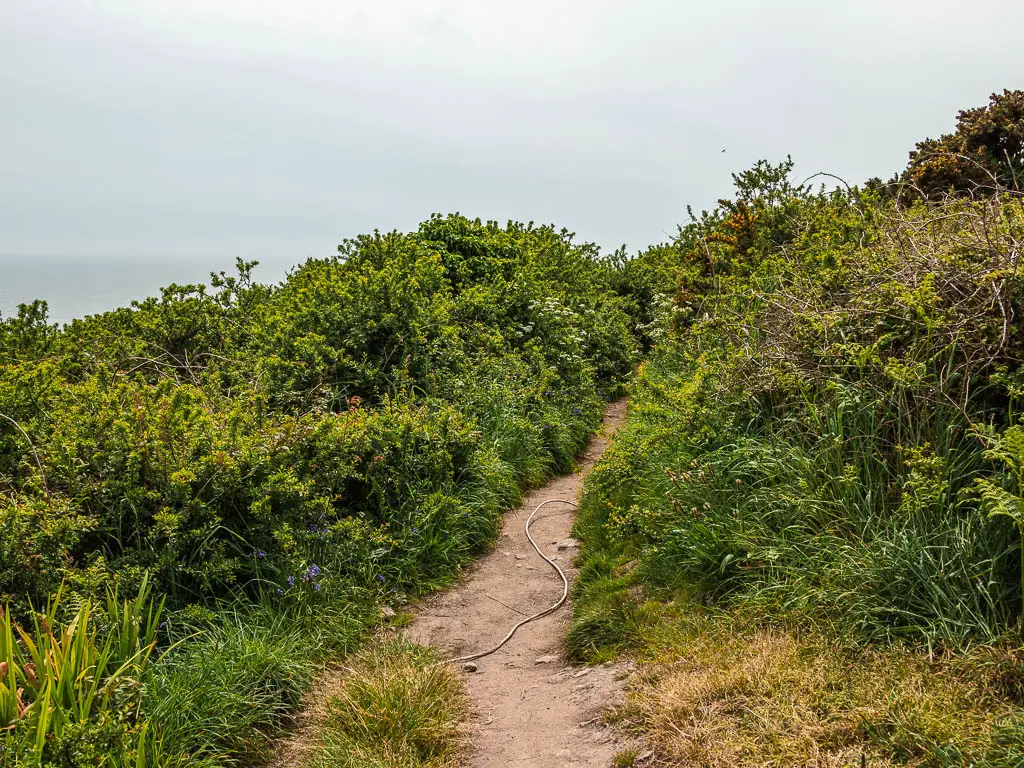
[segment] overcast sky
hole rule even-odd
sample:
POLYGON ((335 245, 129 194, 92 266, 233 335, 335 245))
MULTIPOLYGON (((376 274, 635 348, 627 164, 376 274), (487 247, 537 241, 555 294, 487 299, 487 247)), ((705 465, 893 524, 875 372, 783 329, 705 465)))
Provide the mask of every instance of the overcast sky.
POLYGON ((1024 3, 1017 0, 776 0, 633 0, 624 3, 601 0, 363 0, 0 0, 0 256, 53 255, 149 259, 253 257, 279 265, 333 252, 341 238, 374 229, 408 229, 434 211, 557 223, 609 249, 626 242, 633 249, 665 238, 685 216, 685 206, 706 207, 730 189, 729 174, 765 157, 778 160, 791 153, 803 174, 825 169, 855 182, 901 168, 914 141, 951 129, 957 109, 982 104, 993 90, 1024 86, 1024 3))

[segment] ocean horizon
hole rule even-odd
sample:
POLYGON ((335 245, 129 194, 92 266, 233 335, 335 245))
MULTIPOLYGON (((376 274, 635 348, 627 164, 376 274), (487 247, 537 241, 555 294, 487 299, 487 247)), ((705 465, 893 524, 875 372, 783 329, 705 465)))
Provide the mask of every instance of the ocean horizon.
MULTIPOLYGON (((209 283, 211 272, 234 271, 234 257, 164 256, 124 257, 93 257, 58 255, 0 255, 0 319, 16 315, 18 305, 40 299, 48 302, 50 321, 63 324, 75 319, 130 305, 131 301, 159 295, 161 288, 171 284, 209 283)), ((298 258, 289 263, 260 264, 254 273, 255 278, 263 283, 275 282, 283 278, 289 268, 305 260, 298 258)))

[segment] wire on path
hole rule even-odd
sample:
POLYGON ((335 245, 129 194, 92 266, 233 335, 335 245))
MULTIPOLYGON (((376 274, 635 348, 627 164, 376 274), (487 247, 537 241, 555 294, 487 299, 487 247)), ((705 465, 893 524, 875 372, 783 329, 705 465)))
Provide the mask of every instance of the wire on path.
POLYGON ((530 526, 539 510, 547 504, 556 503, 563 503, 578 508, 578 503, 564 499, 551 498, 541 502, 530 515, 525 524, 525 533, 528 540, 539 556, 557 572, 563 583, 562 595, 559 600, 547 608, 522 620, 515 624, 503 639, 493 647, 481 652, 447 660, 451 663, 460 663, 472 661, 485 657, 494 653, 504 646, 522 626, 548 615, 559 609, 567 600, 569 588, 568 578, 560 566, 544 554, 530 533, 530 526))

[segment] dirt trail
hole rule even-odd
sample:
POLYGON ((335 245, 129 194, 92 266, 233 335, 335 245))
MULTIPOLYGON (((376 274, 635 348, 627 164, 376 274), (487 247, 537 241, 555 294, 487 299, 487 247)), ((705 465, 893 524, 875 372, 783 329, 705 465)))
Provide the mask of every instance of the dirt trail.
MULTIPOLYGON (((462 673, 475 710, 470 736, 471 749, 464 763, 467 768, 607 768, 618 750, 600 720, 600 714, 621 699, 616 667, 572 667, 561 661, 562 643, 569 620, 569 608, 565 606, 558 611, 521 628, 509 643, 494 654, 474 662, 478 671, 462 673)), ((439 647, 454 656, 470 654, 494 646, 518 620, 552 604, 561 595, 562 583, 553 569, 539 558, 526 539, 522 526, 539 502, 552 498, 578 500, 584 477, 609 444, 611 435, 625 420, 625 401, 610 405, 605 415, 603 432, 591 441, 575 473, 557 478, 529 494, 517 510, 506 515, 496 549, 476 562, 459 586, 423 601, 405 634, 414 641, 439 647)), ((569 538, 575 510, 568 505, 550 504, 539 512, 530 529, 539 546, 573 578, 572 562, 578 550, 569 538)))

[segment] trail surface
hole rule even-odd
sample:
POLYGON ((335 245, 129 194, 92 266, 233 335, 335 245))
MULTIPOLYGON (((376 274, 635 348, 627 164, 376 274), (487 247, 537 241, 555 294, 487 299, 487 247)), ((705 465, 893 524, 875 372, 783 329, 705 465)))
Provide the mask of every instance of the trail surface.
MULTIPOLYGON (((600 714, 619 701, 618 667, 573 667, 562 661, 562 643, 569 620, 569 607, 526 625, 498 652, 474 662, 477 671, 462 673, 475 710, 470 735, 471 748, 463 765, 471 768, 608 768, 617 751, 611 732, 602 725, 600 714)), ((494 646, 518 620, 552 604, 562 593, 562 582, 553 569, 539 558, 524 535, 524 522, 537 505, 550 497, 577 501, 584 479, 625 419, 625 400, 607 407, 602 433, 591 441, 574 473, 557 478, 529 494, 518 509, 506 515, 496 549, 476 562, 459 586, 423 601, 405 634, 414 641, 439 647, 453 656, 467 655, 494 646)), ((570 505, 548 504, 535 518, 530 530, 539 546, 573 578, 572 563, 579 549, 569 538, 575 511, 570 505)))

